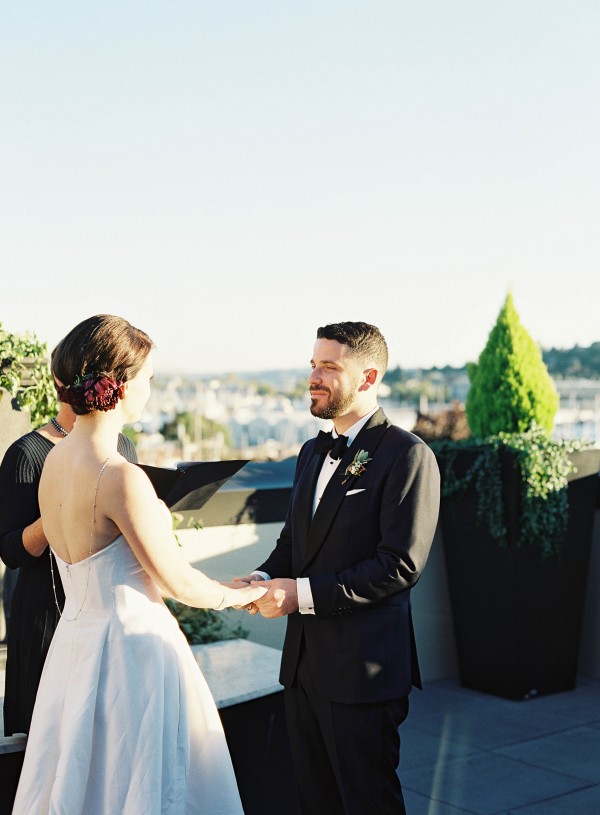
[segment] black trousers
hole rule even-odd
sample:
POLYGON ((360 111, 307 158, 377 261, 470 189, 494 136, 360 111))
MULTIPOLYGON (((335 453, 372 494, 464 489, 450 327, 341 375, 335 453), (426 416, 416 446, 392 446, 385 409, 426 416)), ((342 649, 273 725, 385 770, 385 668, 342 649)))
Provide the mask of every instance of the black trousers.
POLYGON ((330 701, 321 696, 315 687, 303 649, 294 686, 284 691, 287 727, 302 815, 406 815, 401 786, 397 773, 400 755, 400 739, 398 728, 408 714, 408 697, 389 701, 360 704, 343 704, 330 701))

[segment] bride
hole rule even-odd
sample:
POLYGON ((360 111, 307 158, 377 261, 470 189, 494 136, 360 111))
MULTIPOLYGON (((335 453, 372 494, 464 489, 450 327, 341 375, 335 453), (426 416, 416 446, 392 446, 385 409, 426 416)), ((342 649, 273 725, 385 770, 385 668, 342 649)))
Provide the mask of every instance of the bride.
POLYGON ((198 815, 239 815, 243 812, 219 716, 207 685, 176 622, 161 599, 164 594, 192 606, 219 609, 250 604, 266 591, 259 587, 237 588, 212 580, 186 563, 172 534, 170 512, 157 498, 145 473, 116 452, 121 425, 137 420, 150 394, 152 342, 146 334, 118 316, 99 315, 81 322, 58 344, 53 357, 53 374, 61 384, 59 399, 72 405, 77 417, 73 432, 48 454, 41 477, 39 497, 44 532, 52 550, 53 583, 62 579, 67 599, 45 665, 37 698, 13 815, 198 815))

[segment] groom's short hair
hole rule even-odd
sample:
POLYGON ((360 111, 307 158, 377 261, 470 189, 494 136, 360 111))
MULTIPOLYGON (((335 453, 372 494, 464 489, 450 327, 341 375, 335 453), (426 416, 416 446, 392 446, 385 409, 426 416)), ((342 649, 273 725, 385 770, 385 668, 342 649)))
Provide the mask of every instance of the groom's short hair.
POLYGON ((347 346, 351 350, 351 355, 357 357, 367 365, 371 364, 378 369, 379 375, 382 377, 387 369, 388 363, 388 349, 387 344, 379 328, 365 322, 340 322, 326 325, 317 329, 317 339, 323 339, 334 340, 347 346))

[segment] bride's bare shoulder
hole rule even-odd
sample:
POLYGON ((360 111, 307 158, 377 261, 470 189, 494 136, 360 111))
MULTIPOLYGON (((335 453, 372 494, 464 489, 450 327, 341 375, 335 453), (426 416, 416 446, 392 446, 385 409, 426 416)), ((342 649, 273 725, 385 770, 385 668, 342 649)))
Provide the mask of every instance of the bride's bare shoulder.
POLYGON ((124 490, 126 494, 132 491, 136 493, 155 495, 153 486, 145 472, 136 464, 130 462, 118 455, 115 460, 110 462, 111 480, 114 486, 124 490))
POLYGON ((165 505, 158 499, 152 483, 144 471, 138 466, 122 459, 108 468, 108 483, 101 504, 130 541, 133 529, 139 527, 141 521, 162 528, 165 505))

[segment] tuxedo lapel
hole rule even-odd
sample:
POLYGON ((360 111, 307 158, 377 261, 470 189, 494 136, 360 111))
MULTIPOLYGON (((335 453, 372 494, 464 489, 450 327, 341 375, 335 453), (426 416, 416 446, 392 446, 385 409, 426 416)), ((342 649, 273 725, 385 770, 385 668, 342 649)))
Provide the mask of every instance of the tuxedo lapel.
MULTIPOLYGON (((380 408, 361 430, 352 444, 344 454, 336 471, 330 480, 322 496, 309 528, 306 546, 303 556, 303 570, 307 567, 315 556, 322 544, 334 520, 341 502, 358 476, 345 476, 345 472, 359 450, 365 449, 372 458, 389 425, 384 413, 380 408)), ((310 506, 312 511, 312 501, 314 494, 315 478, 310 496, 310 506)), ((317 467, 317 478, 320 469, 317 467)))

